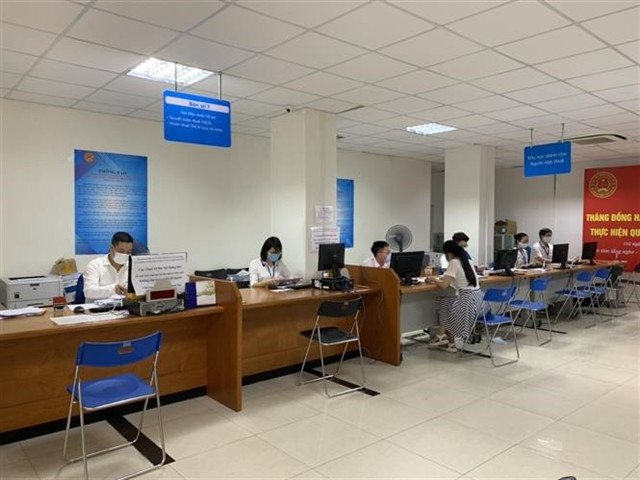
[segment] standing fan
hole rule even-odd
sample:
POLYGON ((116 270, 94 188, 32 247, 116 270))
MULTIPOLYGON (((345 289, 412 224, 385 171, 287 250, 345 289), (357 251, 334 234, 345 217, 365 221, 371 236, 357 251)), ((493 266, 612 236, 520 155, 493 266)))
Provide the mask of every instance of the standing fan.
POLYGON ((408 227, 401 225, 396 225, 389 228, 386 234, 385 240, 388 242, 392 250, 402 252, 411 245, 412 241, 412 234, 408 227))

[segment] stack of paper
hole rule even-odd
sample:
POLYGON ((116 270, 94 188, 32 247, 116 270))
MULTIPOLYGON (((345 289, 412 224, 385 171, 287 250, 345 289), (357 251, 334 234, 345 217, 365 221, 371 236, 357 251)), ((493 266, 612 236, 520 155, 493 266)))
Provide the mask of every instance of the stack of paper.
POLYGON ((14 309, 0 310, 0 317, 10 317, 27 316, 42 315, 45 311, 44 309, 36 307, 23 307, 25 308, 14 309))

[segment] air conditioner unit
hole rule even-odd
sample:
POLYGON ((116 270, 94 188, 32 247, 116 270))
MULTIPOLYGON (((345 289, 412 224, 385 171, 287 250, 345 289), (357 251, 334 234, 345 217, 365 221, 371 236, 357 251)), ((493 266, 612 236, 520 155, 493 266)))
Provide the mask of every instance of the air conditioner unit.
POLYGON ((578 145, 593 145, 606 143, 610 143, 620 141, 626 141, 627 139, 625 136, 617 134, 609 133, 603 133, 601 134, 597 134, 581 136, 570 138, 568 138, 564 141, 568 141, 578 145))

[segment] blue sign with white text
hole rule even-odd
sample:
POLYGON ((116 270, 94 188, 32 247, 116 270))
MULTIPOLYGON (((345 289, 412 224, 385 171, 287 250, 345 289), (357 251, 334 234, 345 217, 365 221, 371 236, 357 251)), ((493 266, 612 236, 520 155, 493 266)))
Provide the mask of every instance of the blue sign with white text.
POLYGON ((524 150, 524 176, 528 177, 571 173, 571 142, 560 142, 555 143, 526 147, 524 150))
POLYGON ((228 101, 166 90, 164 94, 164 140, 222 147, 231 147, 231 109, 228 101))
POLYGON ((353 248, 354 244, 354 180, 350 179, 343 179, 337 178, 337 216, 336 214, 337 225, 340 229, 340 243, 344 243, 346 248, 353 248))

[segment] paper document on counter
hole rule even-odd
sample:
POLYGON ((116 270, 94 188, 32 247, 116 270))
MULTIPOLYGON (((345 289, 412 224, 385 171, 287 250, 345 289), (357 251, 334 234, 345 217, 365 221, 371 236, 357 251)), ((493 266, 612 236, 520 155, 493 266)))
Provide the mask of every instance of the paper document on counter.
POLYGON ((35 316, 44 314, 45 310, 41 308, 35 307, 23 307, 25 308, 14 309, 0 310, 0 317, 9 317, 30 316, 35 316))

